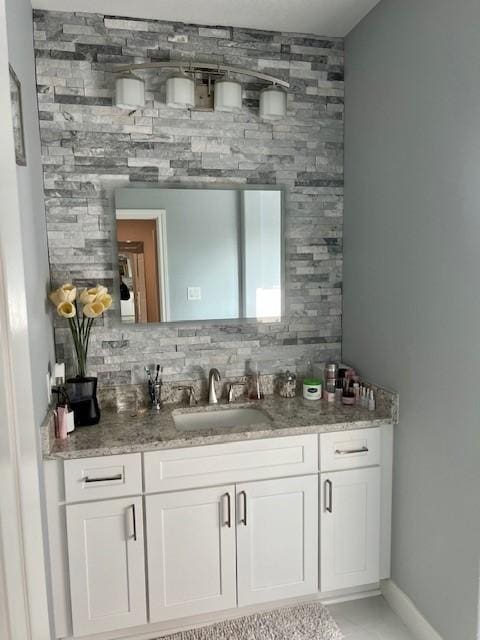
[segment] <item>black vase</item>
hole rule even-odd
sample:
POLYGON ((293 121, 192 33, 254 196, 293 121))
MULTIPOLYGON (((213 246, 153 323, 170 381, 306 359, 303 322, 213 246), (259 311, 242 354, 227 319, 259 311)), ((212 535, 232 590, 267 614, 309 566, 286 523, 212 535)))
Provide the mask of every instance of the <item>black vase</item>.
POLYGON ((96 425, 99 422, 101 414, 96 395, 97 385, 97 377, 86 377, 84 378, 78 377, 67 380, 67 390, 71 406, 74 413, 74 419, 75 427, 96 425))

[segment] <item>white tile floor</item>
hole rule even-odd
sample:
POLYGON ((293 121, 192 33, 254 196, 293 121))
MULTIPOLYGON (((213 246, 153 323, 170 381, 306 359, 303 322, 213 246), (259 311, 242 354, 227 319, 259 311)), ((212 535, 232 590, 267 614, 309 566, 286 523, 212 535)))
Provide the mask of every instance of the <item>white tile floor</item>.
POLYGON ((415 640, 398 617, 390 608, 383 597, 379 596, 335 604, 327 607, 344 634, 346 640, 415 640))

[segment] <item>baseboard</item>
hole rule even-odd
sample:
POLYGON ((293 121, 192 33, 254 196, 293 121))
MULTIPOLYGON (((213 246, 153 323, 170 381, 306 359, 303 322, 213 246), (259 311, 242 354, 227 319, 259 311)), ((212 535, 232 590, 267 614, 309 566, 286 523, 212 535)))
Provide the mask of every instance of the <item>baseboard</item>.
POLYGON ((368 598, 381 595, 380 584, 378 583, 372 583, 374 584, 353 588, 345 589, 329 592, 324 592, 320 594, 320 602, 326 606, 339 603, 355 600, 368 598))
POLYGON ((430 624, 424 617, 405 593, 390 579, 381 582, 381 588, 382 594, 392 609, 400 618, 417 640, 443 640, 436 630, 430 624))

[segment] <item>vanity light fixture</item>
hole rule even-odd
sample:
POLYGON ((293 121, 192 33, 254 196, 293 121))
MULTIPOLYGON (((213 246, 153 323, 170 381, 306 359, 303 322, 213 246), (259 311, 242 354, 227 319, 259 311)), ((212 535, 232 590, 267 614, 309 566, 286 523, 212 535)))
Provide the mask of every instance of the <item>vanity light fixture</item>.
POLYGON ((248 69, 219 64, 178 62, 162 62, 140 63, 114 66, 113 72, 122 74, 116 81, 116 106, 130 110, 144 107, 144 81, 131 73, 136 70, 176 70, 180 72, 166 80, 166 101, 168 106, 176 108, 187 108, 228 112, 239 112, 242 107, 242 84, 225 76, 228 72, 257 78, 271 84, 260 92, 260 116, 266 120, 274 120, 285 117, 287 109, 287 95, 285 90, 290 86, 288 82, 275 77, 248 69), (213 83, 213 103, 205 104, 204 92, 196 91, 196 76, 208 79, 208 94, 211 100, 210 88, 213 83))
POLYGON ((285 117, 287 109, 287 95, 285 91, 277 86, 273 85, 262 90, 260 94, 260 117, 266 120, 277 120, 285 117))
POLYGON ((134 110, 141 108, 145 105, 144 90, 145 83, 142 79, 129 72, 127 72, 116 79, 115 88, 115 106, 125 109, 134 110))
POLYGON ((183 74, 179 75, 175 75, 169 78, 166 83, 166 101, 168 107, 175 108, 192 108, 195 104, 195 83, 193 79, 183 74))
POLYGON ((233 112, 240 111, 242 107, 242 85, 238 82, 230 80, 220 80, 215 83, 214 90, 214 107, 215 111, 228 112, 233 112))

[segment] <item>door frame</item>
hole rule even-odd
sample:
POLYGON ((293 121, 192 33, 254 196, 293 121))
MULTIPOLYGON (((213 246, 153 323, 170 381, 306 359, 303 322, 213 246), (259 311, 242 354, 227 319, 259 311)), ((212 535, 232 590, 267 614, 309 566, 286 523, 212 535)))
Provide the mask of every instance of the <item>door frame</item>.
MULTIPOLYGON (((0 159, 0 198, 9 215, 0 216, 0 416, 0 551, 4 585, 0 590, 1 605, 8 613, 7 633, 15 640, 50 640, 54 636, 51 610, 51 595, 48 556, 39 422, 34 403, 34 385, 44 386, 46 401, 47 385, 47 361, 43 379, 33 379, 30 339, 36 335, 31 326, 37 322, 28 316, 25 262, 36 258, 25 254, 29 245, 23 239, 29 234, 27 212, 23 215, 19 192, 35 183, 41 188, 41 170, 37 167, 40 155, 32 46, 27 34, 31 26, 31 11, 25 1, 8 8, 3 1, 0 5, 0 56, 13 64, 28 98, 23 104, 29 119, 34 118, 27 146, 28 167, 19 167, 15 162, 13 130, 8 124, 12 119, 12 109, 8 87, 10 82, 8 64, 0 65, 0 117, 6 124, 0 131, 1 154, 0 159), (27 30, 26 46, 7 36, 7 24, 27 30)), ((41 337, 50 342, 50 360, 53 359, 53 333, 41 337)), ((46 290, 48 285, 41 278, 37 284, 46 290)), ((43 215, 43 206, 34 210, 37 215, 43 215)))
POLYGON ((25 541, 22 517, 21 490, 19 480, 21 471, 20 467, 17 437, 19 431, 15 407, 15 397, 12 366, 13 358, 8 327, 7 297, 2 256, 0 252, 0 415, 5 417, 4 428, 0 429, 0 485, 2 489, 0 493, 0 606, 1 618, 0 625, 1 637, 10 640, 17 638, 33 638, 32 622, 30 613, 27 560, 25 554, 25 541))
POLYGON ((156 224, 157 240, 157 254, 159 285, 159 292, 160 312, 161 322, 170 322, 170 304, 168 268, 167 234, 166 217, 167 211, 163 209, 116 209, 115 215, 118 220, 155 220, 156 224))

